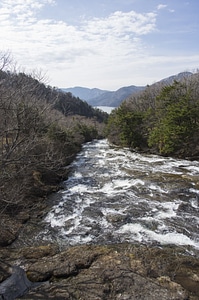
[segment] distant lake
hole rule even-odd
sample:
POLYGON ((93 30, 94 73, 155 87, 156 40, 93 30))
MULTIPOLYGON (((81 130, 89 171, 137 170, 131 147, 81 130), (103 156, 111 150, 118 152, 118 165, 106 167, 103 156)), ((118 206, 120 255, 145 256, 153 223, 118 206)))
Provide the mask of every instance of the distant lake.
POLYGON ((99 106, 95 107, 103 111, 108 113, 108 114, 112 113, 110 112, 116 108, 116 107, 102 106, 99 106))

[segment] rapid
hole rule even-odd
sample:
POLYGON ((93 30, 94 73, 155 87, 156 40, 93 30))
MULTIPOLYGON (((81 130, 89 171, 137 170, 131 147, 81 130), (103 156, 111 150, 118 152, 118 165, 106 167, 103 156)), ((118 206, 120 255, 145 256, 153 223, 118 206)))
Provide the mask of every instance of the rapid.
POLYGON ((107 140, 95 140, 84 145, 82 150, 78 155, 75 161, 71 164, 69 178, 64 183, 64 188, 59 191, 51 209, 43 221, 43 231, 36 237, 51 241, 55 241, 63 245, 120 243, 129 242, 160 246, 173 245, 181 247, 189 253, 198 255, 199 245, 199 162, 152 155, 135 153, 125 149, 117 148, 110 145, 107 140))

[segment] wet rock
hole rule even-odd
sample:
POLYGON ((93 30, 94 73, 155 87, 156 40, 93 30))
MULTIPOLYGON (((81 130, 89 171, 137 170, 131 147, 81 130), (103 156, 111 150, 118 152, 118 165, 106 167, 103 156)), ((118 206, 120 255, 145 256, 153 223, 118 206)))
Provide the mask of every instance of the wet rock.
POLYGON ((106 220, 111 223, 121 223, 125 222, 127 223, 130 218, 130 217, 125 215, 119 214, 109 214, 106 216, 106 220))
POLYGON ((33 287, 42 285, 40 284, 42 283, 33 283, 29 281, 24 270, 21 268, 17 266, 13 266, 11 269, 11 275, 2 282, 0 284, 0 299, 7 300, 14 300, 18 297, 23 296, 27 291, 33 287))
POLYGON ((189 212, 194 212, 194 209, 189 203, 183 202, 179 205, 178 210, 180 211, 187 212, 191 213, 189 212))
POLYGON ((96 219, 99 217, 103 217, 103 213, 101 212, 99 208, 98 209, 96 208, 93 209, 92 207, 86 207, 83 212, 83 216, 96 219))

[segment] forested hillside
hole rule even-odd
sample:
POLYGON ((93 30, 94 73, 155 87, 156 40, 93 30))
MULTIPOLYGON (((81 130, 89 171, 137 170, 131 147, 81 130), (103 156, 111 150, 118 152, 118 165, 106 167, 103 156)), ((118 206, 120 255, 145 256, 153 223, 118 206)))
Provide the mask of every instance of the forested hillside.
MULTIPOLYGON (((29 210, 36 205, 34 198, 43 196, 55 189, 60 180, 67 176, 65 167, 74 157, 81 147, 82 143, 97 138, 102 137, 103 133, 104 122, 109 115, 93 108, 86 103, 77 98, 73 97, 71 93, 64 93, 56 89, 46 85, 30 75, 15 72, 5 71, 2 66, 0 69, 0 166, 0 215, 9 214, 10 216, 19 212, 21 207, 27 206, 29 210)), ((3 234, 1 232, 0 245, 3 234)), ((2 62, 3 67, 3 57, 2 62)))
POLYGON ((109 118, 107 129, 107 134, 108 138, 112 143, 123 146, 126 146, 139 151, 149 151, 157 154, 197 159, 199 158, 199 74, 197 73, 183 78, 179 81, 174 81, 171 85, 164 81, 149 86, 143 91, 133 95, 128 99, 122 103, 120 107, 112 112, 109 118))

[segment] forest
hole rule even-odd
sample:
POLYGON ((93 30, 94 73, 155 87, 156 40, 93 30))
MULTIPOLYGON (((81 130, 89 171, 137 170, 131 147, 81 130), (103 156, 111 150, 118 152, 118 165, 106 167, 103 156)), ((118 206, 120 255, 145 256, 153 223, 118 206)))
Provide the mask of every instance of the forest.
POLYGON ((20 211, 26 207, 30 212, 37 204, 37 199, 46 195, 56 189, 59 182, 67 177, 67 171, 66 167, 80 150, 83 143, 103 136, 104 123, 109 115, 92 107, 78 98, 73 97, 71 93, 65 93, 56 88, 47 85, 42 82, 40 74, 32 74, 28 75, 23 72, 9 71, 10 62, 8 54, 1 54, 0 61, 0 174, 0 215, 16 216, 20 211))
POLYGON ((161 155, 183 158, 199 159, 199 73, 194 74, 183 78, 179 81, 174 81, 169 84, 165 82, 160 82, 146 87, 146 89, 133 95, 127 99, 116 109, 111 113, 106 130, 106 134, 110 142, 117 145, 131 148, 136 151, 144 151, 161 155))

